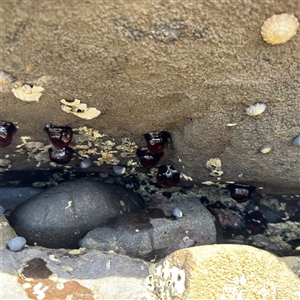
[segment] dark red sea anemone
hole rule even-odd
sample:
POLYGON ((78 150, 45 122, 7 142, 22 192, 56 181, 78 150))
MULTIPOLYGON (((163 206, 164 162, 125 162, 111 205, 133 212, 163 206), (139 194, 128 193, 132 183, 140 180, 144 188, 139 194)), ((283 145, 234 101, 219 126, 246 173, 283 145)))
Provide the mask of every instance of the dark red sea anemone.
POLYGON ((14 132, 15 134, 16 128, 13 123, 4 121, 0 121, 0 147, 6 147, 10 145, 12 141, 13 136, 14 132))

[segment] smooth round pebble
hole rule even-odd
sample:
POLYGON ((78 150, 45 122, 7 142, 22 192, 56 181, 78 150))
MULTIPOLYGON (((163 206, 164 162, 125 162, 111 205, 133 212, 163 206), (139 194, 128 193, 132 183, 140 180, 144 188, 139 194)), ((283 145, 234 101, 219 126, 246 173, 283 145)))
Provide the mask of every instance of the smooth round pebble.
POLYGON ((182 211, 178 208, 177 207, 173 209, 172 212, 172 216, 176 217, 177 218, 181 218, 183 215, 182 211))
POLYGON ((125 173, 126 172, 126 168, 124 166, 120 166, 117 165, 113 166, 113 170, 116 174, 121 175, 125 173))
POLYGON ((87 168, 89 168, 93 163, 91 159, 85 159, 80 162, 80 167, 84 169, 87 168))
POLYGON ((0 205, 0 216, 2 216, 3 215, 5 211, 4 207, 0 205))
POLYGON ((7 246, 10 251, 16 252, 20 251, 25 247, 26 243, 26 239, 23 237, 22 237, 19 236, 12 239, 8 242, 7 246))
POLYGON ((296 136, 293 141, 293 145, 296 146, 300 146, 300 134, 296 136))
POLYGON ((270 144, 266 144, 264 145, 259 148, 259 152, 265 154, 271 152, 274 148, 274 146, 270 144))

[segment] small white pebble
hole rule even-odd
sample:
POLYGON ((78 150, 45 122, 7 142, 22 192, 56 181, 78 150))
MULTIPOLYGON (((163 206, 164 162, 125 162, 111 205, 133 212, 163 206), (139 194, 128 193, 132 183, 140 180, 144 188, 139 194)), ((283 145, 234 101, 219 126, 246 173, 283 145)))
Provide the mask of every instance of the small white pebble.
POLYGON ((92 166, 93 163, 91 159, 85 159, 80 162, 80 166, 82 169, 89 168, 91 166, 92 166))
POLYGON ((114 167, 113 165, 113 170, 117 175, 121 175, 125 173, 126 172, 126 168, 123 166, 115 165, 114 167))
POLYGON ((171 215, 177 218, 181 218, 183 215, 182 211, 178 208, 177 207, 173 209, 171 214, 173 214, 171 215))
POLYGON ((16 252, 20 251, 25 247, 26 243, 26 239, 23 237, 22 237, 19 236, 14 238, 9 241, 7 246, 10 251, 16 252))
POLYGON ((252 105, 246 109, 246 114, 248 114, 250 116, 256 116, 261 114, 266 110, 267 106, 263 103, 255 103, 257 104, 252 105))
POLYGON ((274 149, 274 146, 270 144, 266 144, 264 145, 259 148, 259 152, 265 154, 269 153, 270 152, 274 149))

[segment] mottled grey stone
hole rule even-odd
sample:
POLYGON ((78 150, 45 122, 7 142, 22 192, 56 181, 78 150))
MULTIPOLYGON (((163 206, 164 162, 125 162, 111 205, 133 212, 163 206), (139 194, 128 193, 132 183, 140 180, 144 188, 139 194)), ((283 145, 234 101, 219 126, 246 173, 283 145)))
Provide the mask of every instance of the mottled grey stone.
POLYGON ((155 258, 160 259, 176 250, 197 245, 206 245, 216 243, 216 230, 213 217, 203 205, 198 198, 189 198, 182 196, 177 198, 174 202, 164 203, 158 205, 152 208, 148 208, 144 210, 124 216, 119 217, 110 222, 106 225, 93 230, 86 235, 82 242, 82 246, 88 249, 96 249, 106 251, 112 250, 119 253, 128 255, 132 257, 150 260, 155 258), (183 217, 178 219, 171 215, 174 207, 180 208, 183 213, 183 217))

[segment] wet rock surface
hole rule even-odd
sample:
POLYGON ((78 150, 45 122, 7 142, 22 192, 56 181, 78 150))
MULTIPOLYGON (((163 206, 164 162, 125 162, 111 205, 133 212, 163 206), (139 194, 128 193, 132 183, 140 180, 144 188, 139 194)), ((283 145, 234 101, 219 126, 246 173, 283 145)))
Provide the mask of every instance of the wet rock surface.
POLYGON ((90 231, 84 238, 82 242, 82 246, 88 249, 96 249, 104 251, 112 250, 117 253, 125 254, 132 257, 145 259, 147 260, 160 259, 176 250, 197 245, 206 245, 216 243, 216 230, 213 218, 207 209, 203 206, 198 198, 179 196, 173 202, 160 204, 135 213, 122 216, 112 220, 106 225, 90 231), (184 215, 180 219, 171 215, 174 207, 179 207, 184 215))
POLYGON ((113 217, 142 209, 144 206, 143 202, 136 194, 121 187, 87 180, 73 180, 48 189, 37 195, 29 199, 14 210, 10 216, 10 223, 19 236, 23 236, 29 245, 35 244, 51 248, 77 248, 79 240, 85 236, 87 232, 105 223, 108 219, 113 217))

